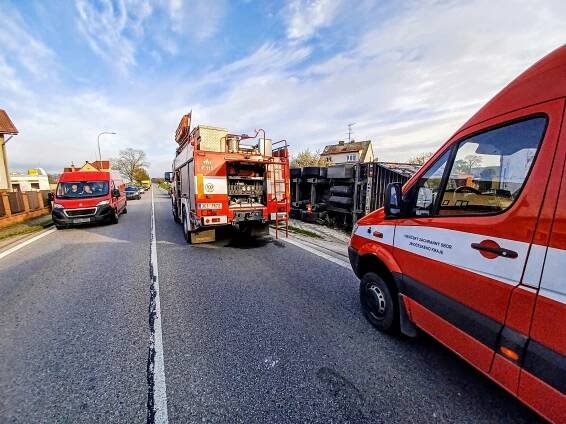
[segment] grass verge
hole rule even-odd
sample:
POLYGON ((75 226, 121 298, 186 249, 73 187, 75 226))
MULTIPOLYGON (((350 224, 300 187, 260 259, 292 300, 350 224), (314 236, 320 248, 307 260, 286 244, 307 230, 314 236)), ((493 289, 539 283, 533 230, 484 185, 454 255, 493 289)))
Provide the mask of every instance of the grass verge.
POLYGON ((31 219, 27 221, 11 225, 6 227, 0 228, 0 240, 4 240, 12 237, 31 233, 36 232, 53 225, 52 219, 50 214, 40 217, 31 219))
POLYGON ((291 232, 314 238, 320 239, 324 238, 318 234, 314 232, 300 228, 295 226, 289 225, 288 229, 291 232))

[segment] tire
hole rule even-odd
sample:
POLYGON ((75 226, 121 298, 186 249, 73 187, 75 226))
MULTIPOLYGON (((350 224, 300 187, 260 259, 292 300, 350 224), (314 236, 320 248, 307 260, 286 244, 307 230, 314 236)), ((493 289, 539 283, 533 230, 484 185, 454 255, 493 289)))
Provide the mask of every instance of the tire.
POLYGON ((184 238, 187 244, 190 244, 191 242, 191 234, 188 228, 188 222, 185 210, 183 210, 182 225, 183 223, 183 232, 184 238))
POLYGON ((380 331, 391 334, 399 335, 399 307, 397 301, 397 296, 393 294, 385 281, 378 275, 372 272, 368 272, 362 278, 360 282, 360 299, 362 310, 369 322, 380 331))
POLYGON ((127 214, 127 207, 124 207, 122 213, 123 214, 127 214))
POLYGON ((176 223, 182 223, 182 221, 179 217, 176 206, 175 206, 172 201, 172 212, 173 218, 176 223))
POLYGON ((55 228, 58 230, 62 230, 66 229, 66 227, 62 225, 55 225, 55 228))
POLYGON ((119 215, 116 209, 114 209, 114 212, 111 218, 111 224, 117 224, 119 221, 119 215))

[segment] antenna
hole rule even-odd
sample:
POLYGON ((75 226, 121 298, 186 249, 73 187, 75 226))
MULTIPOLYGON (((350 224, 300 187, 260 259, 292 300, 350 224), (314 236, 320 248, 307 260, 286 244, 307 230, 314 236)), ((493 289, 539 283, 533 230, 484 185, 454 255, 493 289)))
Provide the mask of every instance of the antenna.
POLYGON ((353 125, 357 124, 355 123, 350 123, 346 126, 348 126, 348 142, 349 142, 353 141, 351 140, 352 130, 353 125))

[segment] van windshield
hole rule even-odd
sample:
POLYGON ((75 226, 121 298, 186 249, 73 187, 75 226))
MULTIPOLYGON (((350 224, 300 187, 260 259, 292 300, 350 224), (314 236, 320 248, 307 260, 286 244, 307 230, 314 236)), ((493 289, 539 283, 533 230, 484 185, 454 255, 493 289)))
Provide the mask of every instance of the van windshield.
POLYGON ((107 181, 81 181, 79 182, 60 182, 58 185, 56 194, 58 198, 86 198, 104 196, 108 194, 109 190, 109 186, 107 181))

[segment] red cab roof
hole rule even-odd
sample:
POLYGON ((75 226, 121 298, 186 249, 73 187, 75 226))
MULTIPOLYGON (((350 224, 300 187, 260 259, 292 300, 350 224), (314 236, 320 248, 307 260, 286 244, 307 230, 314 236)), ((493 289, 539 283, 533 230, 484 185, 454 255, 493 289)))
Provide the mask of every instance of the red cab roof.
POLYGON ((74 172, 66 172, 62 173, 59 179, 60 182, 90 181, 110 181, 110 173, 105 171, 92 172, 90 171, 76 171, 74 172))
POLYGON ((462 126, 458 132, 464 129, 500 115, 506 113, 539 103, 566 96, 566 43, 541 59, 517 77, 486 104, 469 120, 462 126))

